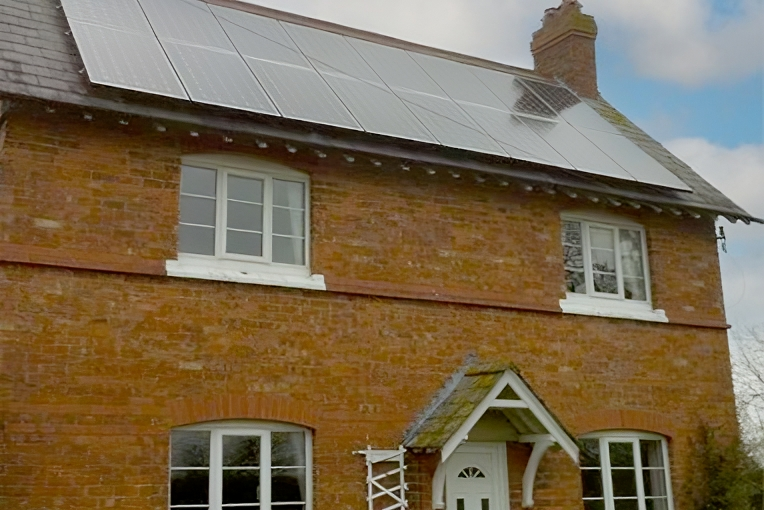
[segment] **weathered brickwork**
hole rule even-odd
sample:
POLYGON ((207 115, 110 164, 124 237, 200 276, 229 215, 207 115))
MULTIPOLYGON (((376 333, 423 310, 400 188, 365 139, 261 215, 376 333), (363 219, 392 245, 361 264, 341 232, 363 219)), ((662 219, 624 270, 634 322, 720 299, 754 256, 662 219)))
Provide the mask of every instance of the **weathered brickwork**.
POLYGON ((595 40, 598 30, 594 18, 581 12, 581 5, 574 1, 564 1, 557 9, 548 9, 545 14, 542 28, 534 33, 531 47, 536 71, 545 76, 560 80, 582 97, 596 99, 599 95, 597 82, 595 40))
MULTIPOLYGON (((352 450, 397 447, 405 429, 467 357, 514 364, 553 413, 575 435, 605 428, 646 428, 669 435, 676 508, 687 508, 682 489, 692 470, 691 443, 701 423, 734 427, 735 419, 714 232, 710 221, 677 219, 641 210, 619 212, 646 226, 654 301, 677 325, 562 315, 557 302, 564 296, 559 212, 584 207, 582 201, 455 179, 443 170, 435 175, 347 163, 336 153, 322 161, 302 152, 290 157, 281 146, 262 151, 173 130, 163 134, 98 118, 89 123, 67 114, 37 117, 18 110, 11 114, 0 164, 0 338, 3 403, 0 486, 10 509, 96 508, 158 509, 167 507, 168 435, 173 426, 213 419, 245 418, 289 421, 313 428, 316 510, 365 508, 365 464, 352 450), (323 292, 165 277, 156 268, 175 256, 179 166, 182 154, 225 150, 274 157, 311 174, 313 271, 325 275, 330 292, 323 292), (26 252, 48 259, 20 260, 26 252)), ((561 452, 550 452, 541 463, 536 493, 537 509, 580 509, 580 482, 576 468, 561 452)), ((438 455, 410 455, 414 509, 430 509, 430 481, 438 455)), ((521 473, 509 470, 513 509, 518 507, 521 473)), ((510 465, 523 463, 529 452, 520 446, 509 452, 510 465)))

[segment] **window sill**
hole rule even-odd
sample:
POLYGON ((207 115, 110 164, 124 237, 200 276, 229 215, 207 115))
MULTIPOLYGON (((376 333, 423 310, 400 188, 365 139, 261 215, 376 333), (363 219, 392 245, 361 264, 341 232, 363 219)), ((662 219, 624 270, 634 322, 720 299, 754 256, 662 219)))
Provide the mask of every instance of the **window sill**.
POLYGON ((254 270, 250 271, 244 271, 218 266, 214 261, 184 260, 166 260, 166 272, 168 276, 177 277, 262 285, 313 290, 327 290, 323 275, 298 274, 287 274, 275 272, 254 270))
POLYGON ((604 298, 597 298, 586 296, 568 294, 567 299, 561 299, 560 303, 563 313, 604 317, 636 320, 665 323, 669 322, 664 310, 654 309, 647 303, 635 303, 620 301, 616 301, 604 298))

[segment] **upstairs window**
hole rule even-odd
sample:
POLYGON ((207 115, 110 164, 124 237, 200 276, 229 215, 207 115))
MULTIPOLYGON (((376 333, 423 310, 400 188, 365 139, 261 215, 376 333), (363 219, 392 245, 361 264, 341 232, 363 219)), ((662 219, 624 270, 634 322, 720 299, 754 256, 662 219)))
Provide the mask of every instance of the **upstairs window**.
POLYGON ((306 176, 271 164, 254 162, 244 168, 190 159, 182 166, 181 175, 179 236, 179 251, 181 255, 228 262, 228 268, 245 270, 247 263, 275 266, 284 270, 290 268, 306 268, 308 259, 308 180, 306 176))
POLYGON ((176 429, 171 432, 170 509, 226 510, 311 510, 311 433, 301 428, 286 424, 247 422, 203 424, 176 429))
POLYGON ((646 303, 650 300, 645 237, 643 228, 635 225, 624 225, 598 222, 572 217, 563 217, 562 226, 562 240, 568 297, 579 295, 601 298, 646 303))
POLYGON ((655 434, 620 432, 614 432, 588 435, 581 442, 581 464, 584 510, 673 510, 673 503, 670 480, 667 443, 663 437, 655 434))

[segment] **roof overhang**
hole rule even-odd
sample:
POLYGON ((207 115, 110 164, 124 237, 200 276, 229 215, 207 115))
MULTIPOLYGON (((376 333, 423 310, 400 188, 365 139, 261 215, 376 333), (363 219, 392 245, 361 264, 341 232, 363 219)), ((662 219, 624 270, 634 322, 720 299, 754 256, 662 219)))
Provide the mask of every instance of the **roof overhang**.
POLYGON ((11 93, 4 96, 8 105, 26 100, 62 103, 92 113, 98 110, 128 117, 136 121, 142 117, 150 124, 159 122, 176 130, 190 129, 202 136, 236 136, 240 138, 264 139, 272 143, 276 140, 323 150, 333 150, 343 153, 361 153, 373 157, 397 161, 407 166, 442 167, 492 176, 502 182, 509 181, 524 183, 546 193, 559 191, 572 198, 601 203, 638 208, 641 204, 657 213, 666 211, 678 217, 699 218, 699 212, 714 216, 723 216, 733 223, 737 221, 763 223, 763 220, 723 206, 712 206, 699 200, 693 200, 692 194, 666 192, 653 187, 649 189, 627 189, 606 182, 602 179, 582 178, 562 169, 546 172, 536 166, 517 162, 506 162, 502 164, 482 160, 473 155, 450 149, 422 151, 415 142, 405 144, 379 136, 351 137, 321 132, 278 125, 256 114, 232 115, 226 112, 178 104, 171 109, 154 104, 146 104, 102 97, 41 91, 35 98, 11 93))

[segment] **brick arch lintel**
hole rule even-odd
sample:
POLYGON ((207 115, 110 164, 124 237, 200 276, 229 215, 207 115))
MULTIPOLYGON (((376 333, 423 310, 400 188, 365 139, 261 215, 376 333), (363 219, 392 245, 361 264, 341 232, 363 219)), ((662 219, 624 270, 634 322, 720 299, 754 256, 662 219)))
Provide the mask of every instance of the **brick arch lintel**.
POLYGON ((318 421, 317 415, 308 404, 285 396, 262 394, 224 394, 177 399, 168 404, 169 417, 172 427, 210 421, 241 419, 261 420, 285 422, 299 425, 315 429, 318 421))
POLYGON ((632 430, 658 433, 672 440, 676 435, 676 426, 670 418, 663 414, 651 411, 605 409, 579 414, 575 422, 577 431, 582 435, 588 433, 606 430, 632 430))

